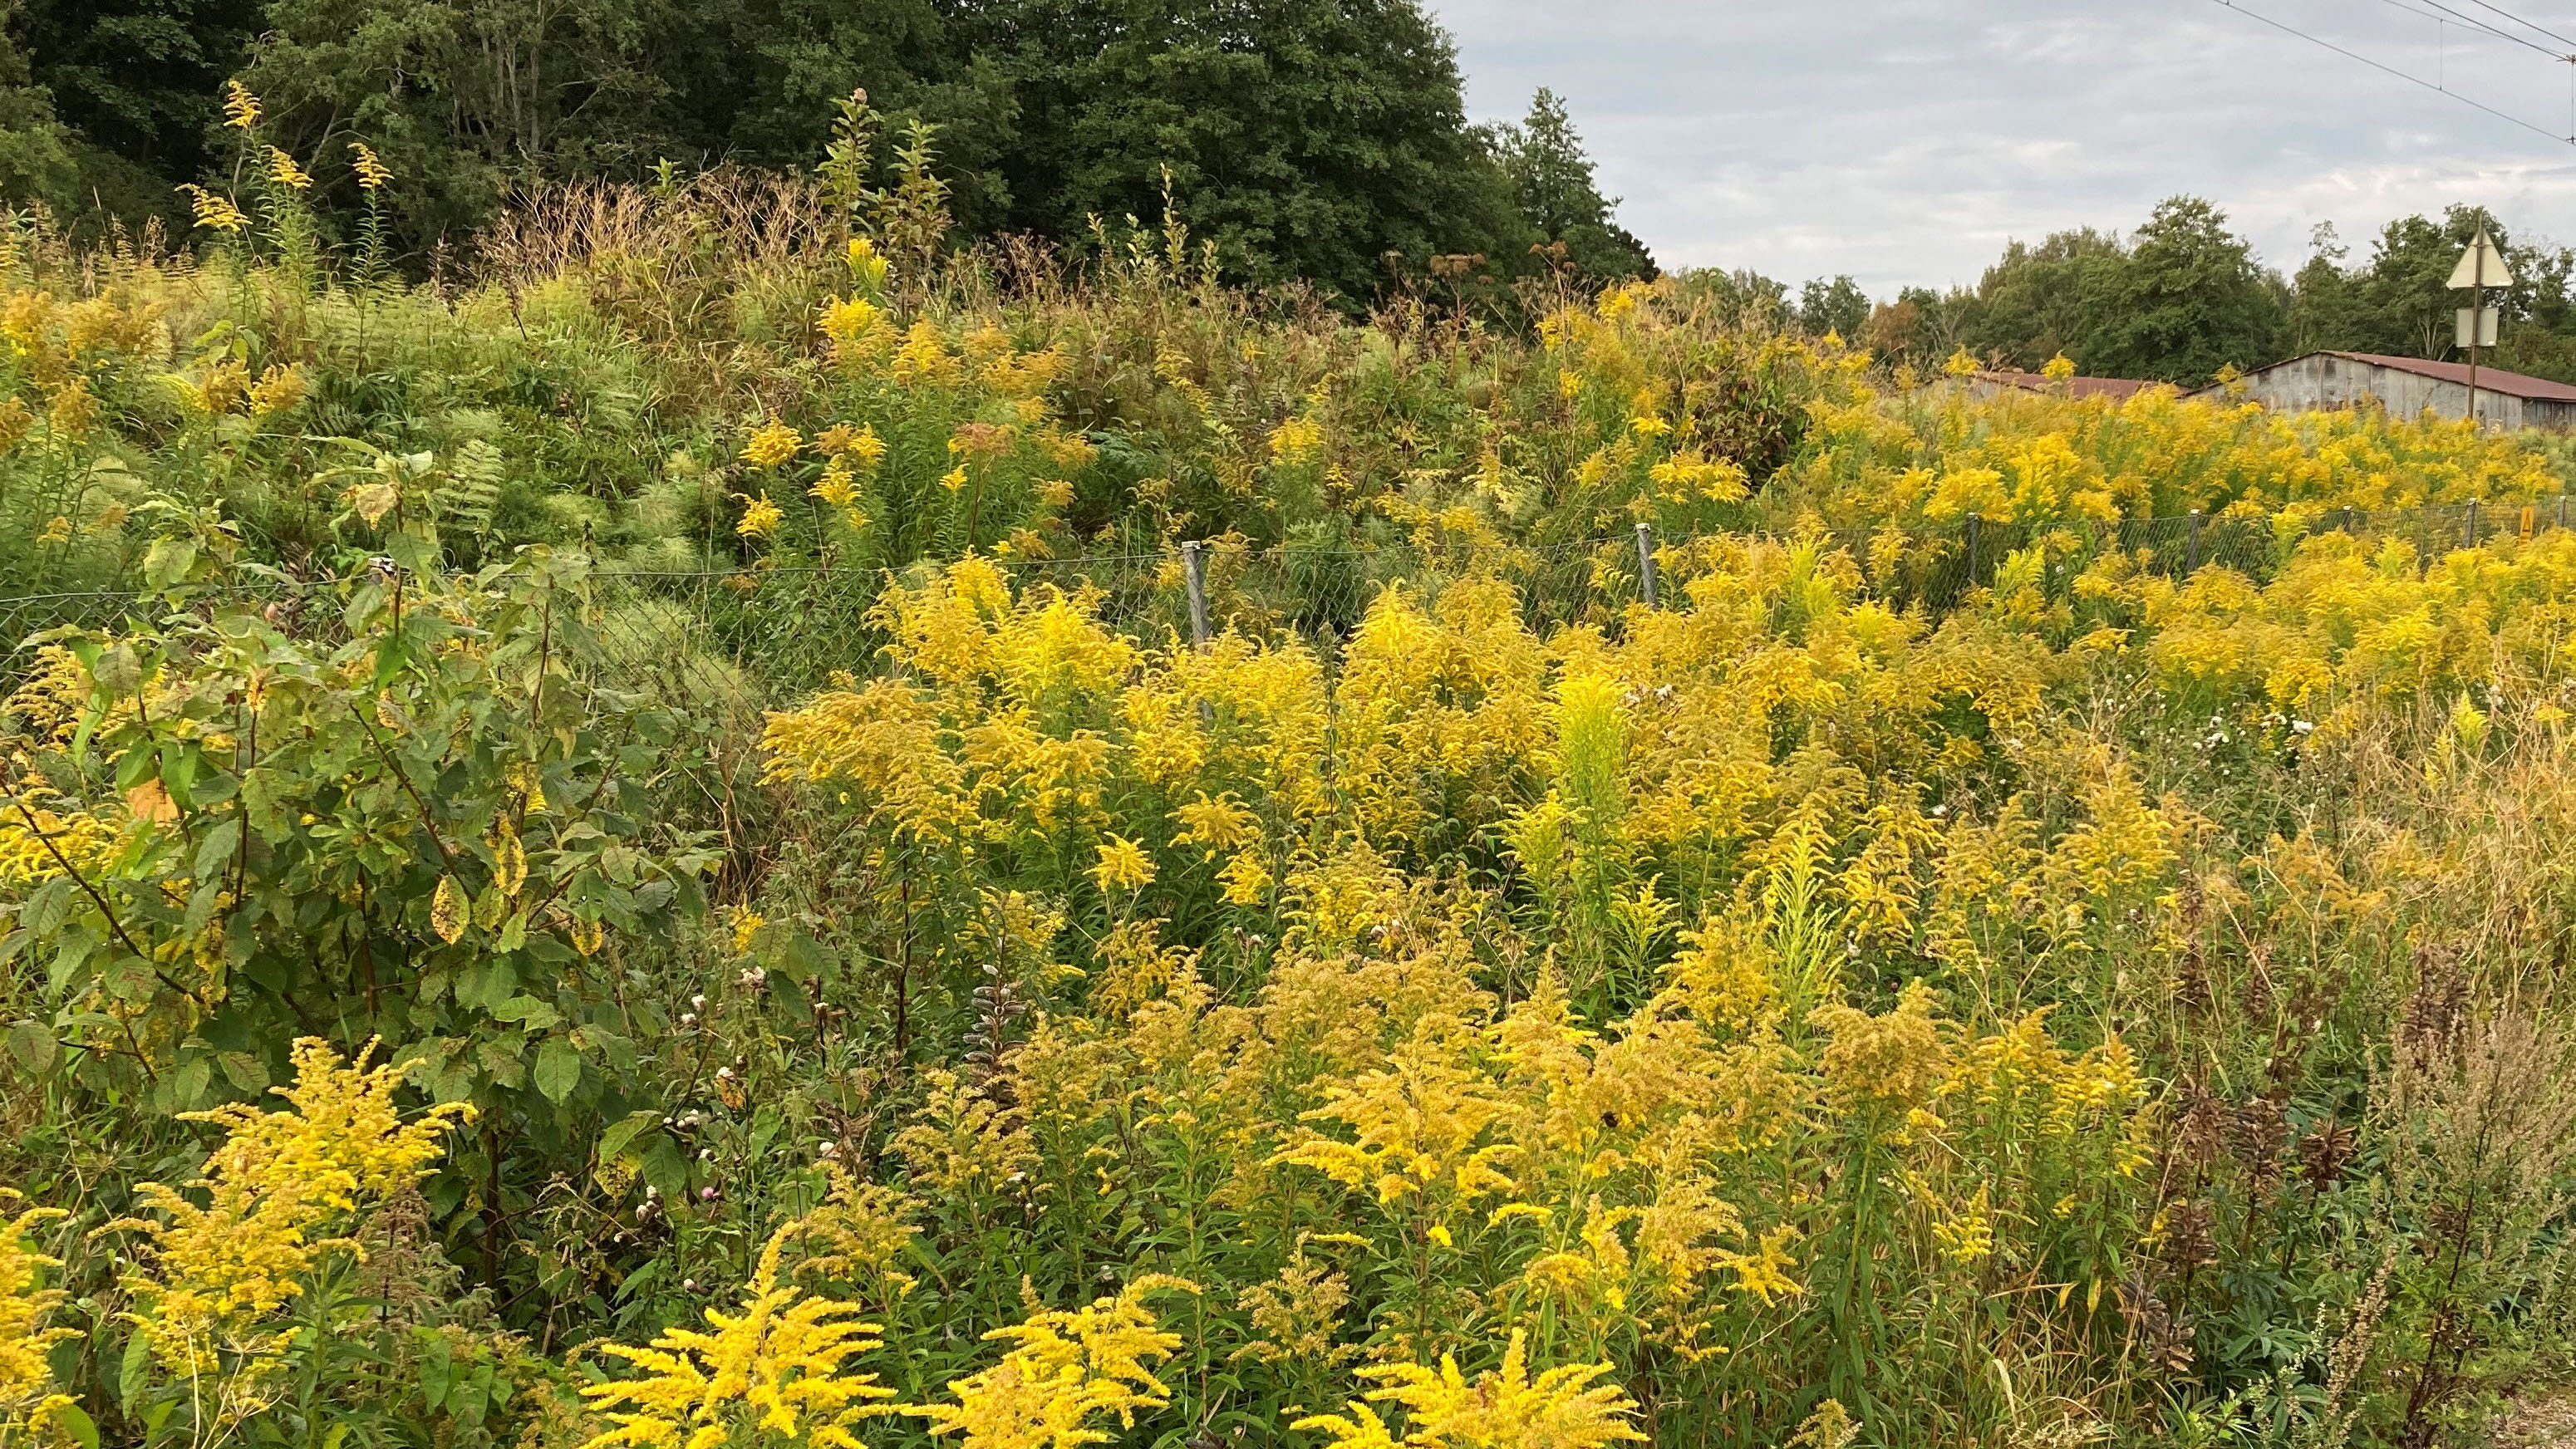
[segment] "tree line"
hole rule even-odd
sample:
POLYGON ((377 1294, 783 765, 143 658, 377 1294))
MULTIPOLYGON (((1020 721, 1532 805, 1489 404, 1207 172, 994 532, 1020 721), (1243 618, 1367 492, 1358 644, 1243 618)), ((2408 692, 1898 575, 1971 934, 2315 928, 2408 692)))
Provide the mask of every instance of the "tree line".
POLYGON ((2504 222, 2483 208, 2453 205, 2437 219, 2416 214, 2388 221, 2358 255, 2325 224, 2312 234, 2309 258, 2292 273, 2267 267, 2210 201, 2184 195, 2161 202, 2146 221, 2126 236, 2085 228, 2054 233, 2035 244, 2013 241, 1973 286, 1907 289, 1876 304, 1847 276, 1810 281, 1792 297, 1784 285, 1747 274, 1736 285, 1766 292, 1782 312, 1812 332, 1837 331, 1896 363, 1928 368, 1961 350, 1990 365, 2036 372, 2061 352, 2088 375, 2153 379, 2189 386, 2207 383, 2225 366, 2246 369, 2314 350, 2333 349, 2442 359, 2452 357, 2455 313, 2468 298, 2447 288, 2448 275, 2482 224, 2505 252, 2516 282, 2489 295, 2501 312, 2500 344, 2483 358, 2501 368, 2576 382, 2576 251, 2548 242, 2519 243, 2504 222))
MULTIPOLYGON (((366 142, 397 177, 381 198, 394 245, 416 264, 470 235, 515 188, 578 177, 641 181, 714 165, 803 170, 825 150, 839 103, 861 89, 888 121, 871 164, 892 170, 897 147, 926 133, 957 241, 1030 234, 1079 251, 1103 244, 1131 218, 1177 222, 1214 249, 1228 280, 1261 288, 1296 282, 1352 307, 1414 284, 1465 304, 1503 299, 1516 281, 1552 271, 1590 285, 1656 273, 1649 250, 1618 224, 1566 106, 1541 89, 1520 124, 1471 124, 1451 38, 1412 0, 0 0, 0 196, 90 222, 185 221, 180 185, 233 183, 243 158, 218 106, 224 80, 238 77, 265 103, 267 133, 311 166, 325 224, 361 211, 347 143, 366 142)), ((1912 287, 1876 300, 1846 275, 1790 287, 1748 271, 1702 270, 1694 284, 1734 306, 1861 342, 1895 365, 1934 366, 1962 349, 1988 364, 2034 371, 2062 352, 2086 373, 2191 383, 2320 347, 2445 357, 2459 300, 2443 282, 2482 222, 2515 264, 2495 365, 2576 381, 2576 253, 2556 244, 2520 245, 2499 219, 2471 206, 2391 221, 2357 254, 2325 227, 2294 272, 2268 267, 2211 202, 2182 195, 2125 234, 2081 227, 2010 245, 1971 287, 1912 287)))
POLYGON ((959 239, 1026 233, 1080 248, 1129 217, 1178 221, 1216 250, 1232 280, 1262 286, 1300 279, 1329 297, 1365 301, 1407 276, 1438 274, 1493 288, 1552 269, 1597 282, 1655 272, 1646 248, 1616 223, 1564 105, 1542 89, 1520 125, 1470 124, 1452 40, 1413 0, 174 0, 0 0, 0 190, 78 216, 177 219, 173 187, 227 179, 236 155, 216 104, 223 81, 236 76, 261 98, 278 142, 313 166, 326 203, 357 211, 357 184, 334 159, 362 140, 394 170, 390 224, 414 255, 470 232, 514 185, 587 176, 634 180, 719 164, 781 169, 807 167, 825 146, 837 102, 863 89, 899 139, 911 121, 928 125, 959 239))

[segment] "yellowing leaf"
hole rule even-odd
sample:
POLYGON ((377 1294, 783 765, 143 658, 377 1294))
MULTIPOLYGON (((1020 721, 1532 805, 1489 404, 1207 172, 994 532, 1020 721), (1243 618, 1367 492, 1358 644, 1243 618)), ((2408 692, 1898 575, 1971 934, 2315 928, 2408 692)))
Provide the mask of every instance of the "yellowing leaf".
POLYGON ((465 895, 452 876, 442 876, 436 889, 431 908, 431 927, 442 941, 452 945, 461 938, 467 923, 467 907, 465 895))
POLYGON ((350 495, 351 506, 370 527, 375 526, 400 503, 398 488, 389 483, 378 482, 355 488, 350 495))
POLYGON ((178 810, 158 780, 147 780, 126 793, 126 803, 129 814, 136 819, 156 826, 168 824, 178 819, 178 810))
POLYGON ((498 826, 494 847, 496 884, 505 895, 515 898, 524 884, 527 873, 526 851, 515 829, 505 820, 498 826))

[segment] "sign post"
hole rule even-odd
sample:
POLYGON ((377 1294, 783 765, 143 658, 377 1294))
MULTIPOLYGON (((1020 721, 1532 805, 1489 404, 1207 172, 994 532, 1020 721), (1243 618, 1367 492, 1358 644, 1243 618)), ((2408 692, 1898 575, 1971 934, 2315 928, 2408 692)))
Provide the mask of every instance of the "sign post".
POLYGON ((2467 349, 2469 358, 2467 416, 2473 427, 2479 426, 2477 379, 2480 347, 2496 345, 2498 312, 2484 304, 2485 288, 2510 286, 2513 280, 2483 221, 2474 239, 2460 259, 2448 281, 2449 289, 2471 291, 2471 307, 2458 312, 2456 342, 2467 349))

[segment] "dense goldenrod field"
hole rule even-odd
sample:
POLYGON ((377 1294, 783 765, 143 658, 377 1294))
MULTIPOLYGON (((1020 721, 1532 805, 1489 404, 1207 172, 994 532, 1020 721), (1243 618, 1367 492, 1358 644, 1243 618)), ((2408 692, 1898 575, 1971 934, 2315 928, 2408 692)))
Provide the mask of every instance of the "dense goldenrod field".
POLYGON ((0 1443, 380 1445, 1304 1446, 2471 1444, 2575 1374, 2576 1039, 2568 1019, 2576 550, 2548 449, 2434 420, 2268 414, 2230 397, 1972 397, 1742 311, 1688 276, 1591 295, 1538 284, 1505 313, 1404 296, 1365 321, 1217 286, 1184 236, 1111 234, 1085 266, 1023 249, 940 255, 930 177, 881 196, 725 177, 538 196, 427 282, 317 227, 301 162, 270 155, 241 196, 201 196, 202 251, 15 222, 1 263, 0 572, 11 597, 0 854, 0 1182, 0 1443), (1205 542, 1205 640, 1189 627, 1185 543, 1205 542))

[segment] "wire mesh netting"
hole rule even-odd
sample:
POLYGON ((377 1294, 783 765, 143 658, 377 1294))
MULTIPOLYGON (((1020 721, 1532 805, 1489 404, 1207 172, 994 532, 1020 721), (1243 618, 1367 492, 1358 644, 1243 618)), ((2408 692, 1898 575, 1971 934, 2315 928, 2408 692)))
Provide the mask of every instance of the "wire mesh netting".
MULTIPOLYGON (((2061 596, 2083 570, 2115 553, 2127 569, 2179 578, 2216 566, 2267 583, 2309 538, 2338 531, 2430 561, 2448 550, 2566 528, 2564 500, 2527 506, 2458 505, 2376 513, 2354 509, 2257 517, 2185 517, 2025 524, 1967 518, 1947 527, 1813 532, 1790 537, 1745 533, 1658 537, 1636 534, 1536 545, 1436 544, 1334 549, 1213 545, 1162 552, 991 560, 1016 595, 1053 591, 1078 599, 1102 623, 1148 646, 1231 632, 1279 644, 1295 638, 1331 662, 1384 593, 1400 588, 1427 609, 1463 583, 1507 585, 1534 632, 1587 624, 1615 633, 1632 606, 1687 607, 1697 580, 1740 572, 1752 550, 1777 550, 1787 567, 1844 571, 1888 607, 1939 615, 1992 588, 2033 586, 2061 596)), ((597 646, 587 665, 607 684, 646 691, 711 715, 756 715, 841 680, 883 671, 889 639, 876 605, 892 585, 929 578, 935 567, 925 562, 904 573, 788 567, 706 571, 601 570, 590 576, 583 612, 597 646)), ((63 629, 113 630, 153 618, 173 606, 129 590, 43 593, 0 600, 0 684, 22 678, 35 646, 63 629)), ((335 633, 348 580, 265 579, 190 594, 181 607, 206 613, 247 605, 306 638, 335 633)))

